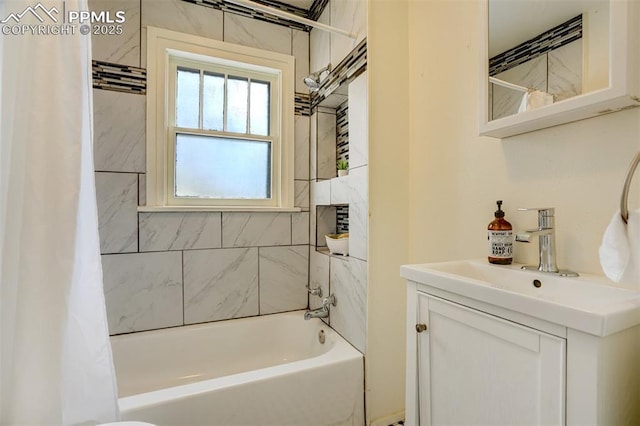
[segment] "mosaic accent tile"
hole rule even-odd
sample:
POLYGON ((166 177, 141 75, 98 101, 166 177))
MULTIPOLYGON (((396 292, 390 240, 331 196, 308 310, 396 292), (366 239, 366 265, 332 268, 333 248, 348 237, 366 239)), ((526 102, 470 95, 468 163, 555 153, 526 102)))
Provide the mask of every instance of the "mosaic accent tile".
POLYGON ((146 69, 142 68, 100 61, 92 60, 93 88, 139 94, 146 94, 146 69))
POLYGON ((325 99, 343 84, 347 83, 354 79, 366 70, 367 58, 367 41, 365 37, 337 66, 335 66, 329 75, 325 80, 317 92, 312 93, 311 98, 311 109, 312 111, 325 99))
POLYGON ((345 233, 349 232, 349 206, 336 206, 336 227, 337 233, 345 233))
POLYGON ((329 0, 315 0, 309 9, 307 18, 312 20, 317 21, 324 11, 329 4, 329 0))
POLYGON ((524 63, 544 54, 582 38, 582 25, 583 27, 582 15, 579 15, 561 24, 538 36, 489 59, 489 75, 493 76, 524 63))
POLYGON ((336 110, 336 132, 337 140, 336 138, 337 161, 342 160, 349 160, 349 132, 348 101, 341 104, 336 110))
POLYGON ((301 93, 295 93, 295 115, 307 116, 311 116, 311 104, 310 95, 301 93))

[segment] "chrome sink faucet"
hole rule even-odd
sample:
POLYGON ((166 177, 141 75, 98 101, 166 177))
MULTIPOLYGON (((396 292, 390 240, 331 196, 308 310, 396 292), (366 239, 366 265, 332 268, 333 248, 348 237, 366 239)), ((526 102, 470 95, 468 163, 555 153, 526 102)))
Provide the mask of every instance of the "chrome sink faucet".
POLYGON ((575 272, 566 270, 560 270, 556 263, 555 221, 554 218, 555 208, 520 208, 519 211, 538 211, 538 228, 533 230, 528 230, 517 232, 515 239, 518 242, 530 243, 533 237, 538 237, 539 245, 539 266, 527 265, 522 267, 522 269, 529 270, 537 270, 541 272, 552 273, 562 276, 575 277, 579 275, 575 272))

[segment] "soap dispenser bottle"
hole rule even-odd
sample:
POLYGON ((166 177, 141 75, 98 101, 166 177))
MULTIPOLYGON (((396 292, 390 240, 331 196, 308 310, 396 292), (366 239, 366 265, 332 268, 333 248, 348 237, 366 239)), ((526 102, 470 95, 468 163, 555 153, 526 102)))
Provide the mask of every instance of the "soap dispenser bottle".
POLYGON ((488 261, 493 264, 507 265, 512 263, 513 255, 513 236, 512 225, 504 219, 505 213, 501 210, 502 200, 497 200, 498 209, 494 214, 495 218, 488 226, 488 246, 489 252, 488 257, 488 261))

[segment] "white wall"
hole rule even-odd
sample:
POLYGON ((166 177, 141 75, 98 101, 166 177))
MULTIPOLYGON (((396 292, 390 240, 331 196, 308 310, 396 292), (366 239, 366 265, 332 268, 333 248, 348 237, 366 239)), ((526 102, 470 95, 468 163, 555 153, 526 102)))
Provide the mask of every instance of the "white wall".
MULTIPOLYGON (((367 376, 369 420, 382 417, 402 408, 404 385, 397 380, 404 374, 404 285, 398 277, 397 262, 419 263, 486 256, 486 227, 492 219, 496 199, 503 199, 508 219, 516 230, 536 226, 536 214, 516 212, 517 207, 555 207, 559 266, 585 272, 600 273, 597 251, 605 228, 619 205, 619 198, 628 163, 640 146, 640 110, 630 110, 501 140, 478 136, 478 1, 370 0, 368 40, 370 92, 370 265, 367 376)), ((517 242, 515 259, 519 262, 537 263, 537 242, 527 247, 517 242)), ((635 183, 630 207, 640 208, 639 184, 635 183)))
POLYGON ((367 390, 366 400, 367 418, 372 424, 387 425, 396 419, 393 414, 399 413, 401 419, 404 404, 405 289, 403 280, 399 276, 399 266, 408 261, 409 219, 409 56, 408 54, 407 1, 369 0, 367 52, 368 56, 369 104, 369 242, 368 265, 369 271, 367 333, 366 384, 367 390))
MULTIPOLYGON (((517 207, 555 207, 559 266, 592 273, 600 273, 598 250, 604 229, 619 205, 619 198, 627 166, 640 144, 640 110, 631 110, 560 126, 502 140, 477 136, 478 50, 478 1, 442 2, 416 0, 409 3, 411 67, 411 159, 410 258, 415 262, 486 256, 486 226, 492 219, 496 199, 503 199, 508 220, 519 230, 537 225, 535 213, 516 212, 517 207)), ((515 261, 537 263, 537 244, 526 245, 516 242, 515 261)))

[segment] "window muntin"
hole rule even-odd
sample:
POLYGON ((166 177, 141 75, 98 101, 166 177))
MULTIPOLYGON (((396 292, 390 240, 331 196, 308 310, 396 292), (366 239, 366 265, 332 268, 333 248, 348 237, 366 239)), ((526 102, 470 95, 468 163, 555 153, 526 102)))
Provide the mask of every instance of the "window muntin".
POLYGON ((176 124, 170 128, 170 144, 172 148, 168 159, 171 163, 168 167, 173 184, 168 198, 172 204, 189 203, 194 200, 208 201, 251 200, 271 201, 273 192, 274 174, 273 153, 280 147, 276 136, 270 133, 273 114, 271 101, 274 75, 252 72, 240 68, 218 67, 172 57, 170 69, 176 80, 169 95, 175 102, 169 121, 176 124))
MULTIPOLYGON (((140 208, 145 211, 166 210, 188 210, 267 211, 294 211, 294 100, 295 60, 293 56, 148 26, 147 31, 147 131, 146 206, 140 208), (209 135, 223 138, 271 141, 270 147, 271 161, 271 194, 269 199, 216 199, 189 197, 175 197, 175 155, 177 134, 209 135), (198 106, 198 128, 176 126, 175 115, 175 77, 172 61, 178 59, 185 68, 205 71, 202 90, 208 92, 215 89, 215 74, 240 68, 254 75, 234 75, 251 78, 256 84, 261 81, 269 82, 270 98, 267 136, 232 133, 224 130, 224 121, 220 122, 219 113, 210 111, 220 107, 220 103, 205 102, 198 106)), ((251 116, 247 127, 251 133, 263 133, 265 125, 251 116)), ((251 114, 258 101, 252 96, 248 109, 251 114)))

